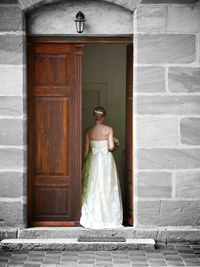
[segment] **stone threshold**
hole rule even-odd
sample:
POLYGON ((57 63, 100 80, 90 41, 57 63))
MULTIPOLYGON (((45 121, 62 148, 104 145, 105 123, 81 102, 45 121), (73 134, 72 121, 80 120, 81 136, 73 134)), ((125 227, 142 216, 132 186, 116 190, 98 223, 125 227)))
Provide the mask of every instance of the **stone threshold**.
POLYGON ((27 251, 32 250, 52 250, 61 251, 65 250, 69 251, 92 250, 92 251, 97 250, 124 250, 128 249, 133 250, 154 250, 156 247, 156 242, 152 239, 133 239, 127 238, 125 242, 78 242, 77 238, 62 238, 58 239, 56 238, 46 239, 5 239, 1 241, 0 246, 0 251, 11 251, 18 250, 16 251, 25 250, 27 251))
POLYGON ((104 236, 116 237, 122 236, 126 238, 133 239, 152 239, 156 242, 164 243, 183 242, 196 243, 200 243, 200 227, 192 227, 190 226, 182 227, 126 227, 118 229, 94 229, 86 229, 82 227, 42 227, 20 228, 4 227, 0 228, 0 239, 11 239, 15 238, 22 239, 35 239, 68 238, 78 238, 81 236, 99 237, 104 236))

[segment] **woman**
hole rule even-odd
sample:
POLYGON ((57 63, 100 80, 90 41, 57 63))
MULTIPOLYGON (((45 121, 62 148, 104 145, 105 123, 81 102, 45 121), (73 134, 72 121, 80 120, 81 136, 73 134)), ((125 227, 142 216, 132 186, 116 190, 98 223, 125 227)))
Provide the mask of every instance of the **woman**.
POLYGON ((113 128, 104 124, 106 113, 105 109, 102 107, 96 107, 93 112, 95 119, 95 124, 86 130, 85 135, 84 157, 83 172, 83 187, 82 206, 80 222, 81 225, 87 228, 109 228, 122 227, 123 212, 122 208, 121 193, 116 165, 111 151, 115 150, 116 146, 114 142, 113 128))

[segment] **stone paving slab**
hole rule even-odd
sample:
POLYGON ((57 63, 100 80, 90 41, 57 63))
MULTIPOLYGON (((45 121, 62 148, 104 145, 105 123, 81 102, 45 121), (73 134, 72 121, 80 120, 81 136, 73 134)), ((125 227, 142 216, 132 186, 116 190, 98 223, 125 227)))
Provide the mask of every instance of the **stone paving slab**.
POLYGON ((200 267, 200 245, 183 243, 175 243, 173 244, 159 244, 159 247, 153 251, 145 250, 129 250, 119 251, 121 250, 113 251, 22 251, 4 252, 0 252, 0 267, 7 267, 11 266, 20 267, 78 267, 91 267, 95 266, 104 267, 129 267, 127 266, 136 267, 160 267, 165 266, 170 267, 181 266, 185 266, 189 267, 196 266, 200 267))

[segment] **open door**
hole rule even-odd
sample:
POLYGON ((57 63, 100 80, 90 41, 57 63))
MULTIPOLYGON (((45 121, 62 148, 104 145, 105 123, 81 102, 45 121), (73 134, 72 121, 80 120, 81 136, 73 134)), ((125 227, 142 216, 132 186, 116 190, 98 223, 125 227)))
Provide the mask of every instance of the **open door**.
POLYGON ((81 198, 81 129, 81 113, 82 57, 83 45, 79 44, 57 43, 47 43, 33 42, 28 45, 28 79, 29 83, 28 94, 28 152, 29 198, 29 225, 36 226, 72 226, 77 224, 80 218, 81 198))
POLYGON ((126 74, 127 72, 126 91, 126 130, 125 151, 125 170, 124 187, 125 191, 124 202, 124 223, 129 225, 133 225, 133 114, 132 110, 133 106, 133 101, 132 97, 133 91, 133 46, 132 44, 127 46, 127 69, 126 74))

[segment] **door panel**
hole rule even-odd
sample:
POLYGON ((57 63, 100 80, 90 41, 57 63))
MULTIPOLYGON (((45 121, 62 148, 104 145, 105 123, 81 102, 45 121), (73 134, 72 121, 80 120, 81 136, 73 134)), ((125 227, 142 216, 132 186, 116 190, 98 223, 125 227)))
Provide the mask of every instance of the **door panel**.
POLYGON ((69 104, 69 100, 62 97, 44 97, 35 97, 34 120, 35 152, 35 174, 56 175, 69 175, 69 157, 68 152, 69 138, 68 134, 69 128, 68 114, 69 104))
POLYGON ((124 211, 124 220, 126 224, 133 225, 133 102, 132 98, 133 90, 133 45, 128 45, 127 48, 127 73, 126 94, 126 132, 125 153, 125 173, 124 186, 125 190, 124 211))
POLYGON ((81 184, 81 97, 82 71, 82 57, 83 45, 73 44, 37 43, 35 44, 29 44, 28 52, 29 60, 29 70, 28 113, 29 129, 28 133, 29 149, 29 222, 32 225, 75 225, 80 216, 81 184))
POLYGON ((68 57, 65 55, 47 55, 39 54, 35 54, 35 84, 38 85, 57 84, 61 85, 62 84, 66 84, 67 82, 67 69, 68 57), (66 72, 63 72, 63 69, 66 69, 66 72), (43 72, 40 71, 43 70, 43 72))
POLYGON ((48 184, 43 184, 43 186, 38 186, 37 191, 35 191, 35 208, 37 212, 36 217, 42 217, 46 219, 49 218, 49 221, 53 215, 53 217, 57 216, 61 217, 62 214, 64 219, 65 217, 66 219, 66 214, 70 214, 70 192, 68 192, 69 187, 67 188, 64 184, 62 188, 54 186, 53 190, 50 188, 51 184, 48 188, 48 184), (64 205, 60 205, 60 201, 62 201, 64 205), (51 206, 50 207, 49 202, 52 202, 51 206))

